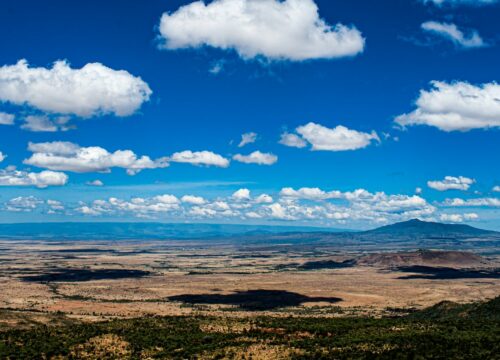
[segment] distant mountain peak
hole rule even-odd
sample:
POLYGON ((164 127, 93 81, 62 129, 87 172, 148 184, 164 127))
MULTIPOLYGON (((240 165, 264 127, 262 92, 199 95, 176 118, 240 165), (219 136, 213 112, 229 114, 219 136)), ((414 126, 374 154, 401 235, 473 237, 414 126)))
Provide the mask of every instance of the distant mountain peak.
MULTIPOLYGON (((426 221, 423 221, 417 218, 413 218, 415 219, 411 219, 407 221, 406 222, 407 223, 423 223, 426 221)), ((401 222, 404 223, 405 223, 405 222, 401 222)))
POLYGON ((500 234, 495 232, 476 228, 465 224, 451 224, 425 221, 418 219, 412 219, 410 220, 396 223, 384 226, 371 230, 365 232, 365 234, 372 234, 392 236, 428 237, 467 237, 491 234, 500 234))

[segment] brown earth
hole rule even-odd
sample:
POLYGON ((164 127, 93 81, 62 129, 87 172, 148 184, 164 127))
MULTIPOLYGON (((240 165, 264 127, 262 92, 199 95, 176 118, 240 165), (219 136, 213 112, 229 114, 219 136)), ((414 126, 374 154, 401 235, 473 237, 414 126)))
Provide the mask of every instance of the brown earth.
POLYGON ((357 260, 358 265, 382 266, 391 267, 414 265, 433 266, 443 266, 459 268, 466 268, 483 266, 488 265, 488 261, 479 255, 470 252, 456 251, 437 251, 421 250, 414 252, 405 252, 391 253, 371 254, 363 257, 357 260))
POLYGON ((277 316, 343 316, 351 314, 384 314, 396 308, 422 308, 444 301, 465 302, 488 299, 500 295, 500 280, 497 270, 499 259, 493 255, 483 259, 475 254, 456 252, 422 252, 373 254, 369 255, 325 247, 316 249, 274 245, 252 249, 230 245, 209 245, 205 242, 55 242, 26 242, 0 241, 0 247, 7 249, 0 256, 0 327, 29 326, 30 321, 45 323, 59 321, 56 315, 60 312, 71 317, 92 321, 115 317, 136 317, 148 314, 167 315, 212 314, 230 317, 242 317, 266 314, 277 316), (310 263, 324 265, 349 264, 343 267, 314 269, 303 265, 310 263), (428 275, 435 268, 457 266, 458 272, 448 268, 444 278, 440 273, 428 275), (399 265, 427 265, 425 269, 408 267, 400 270, 399 265), (349 259, 359 259, 358 263, 350 264, 349 259))

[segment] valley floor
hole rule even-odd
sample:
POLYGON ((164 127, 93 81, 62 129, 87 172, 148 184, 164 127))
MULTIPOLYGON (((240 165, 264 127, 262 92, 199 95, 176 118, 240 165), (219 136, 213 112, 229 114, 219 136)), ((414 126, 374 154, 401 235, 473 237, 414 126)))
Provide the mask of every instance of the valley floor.
POLYGON ((314 246, 279 244, 237 246, 233 244, 216 244, 204 242, 79 242, 5 241, 0 243, 0 308, 45 313, 61 312, 77 319, 106 319, 110 317, 137 317, 147 315, 190 315, 194 314, 217 315, 228 313, 244 316, 301 314, 336 317, 348 314, 384 315, 394 308, 421 309, 443 301, 466 302, 490 299, 500 295, 500 274, 498 257, 494 255, 480 257, 469 253, 428 253, 415 252, 404 258, 399 253, 393 254, 366 255, 364 251, 355 252, 332 246, 314 246))
POLYGON ((403 252, 357 250, 335 245, 265 244, 245 244, 187 241, 118 242, 114 241, 5 241, 0 241, 0 359, 144 359, 197 358, 274 359, 297 358, 495 358, 500 352, 500 320, 499 316, 500 276, 498 255, 493 252, 484 253, 421 251, 405 248, 403 252))

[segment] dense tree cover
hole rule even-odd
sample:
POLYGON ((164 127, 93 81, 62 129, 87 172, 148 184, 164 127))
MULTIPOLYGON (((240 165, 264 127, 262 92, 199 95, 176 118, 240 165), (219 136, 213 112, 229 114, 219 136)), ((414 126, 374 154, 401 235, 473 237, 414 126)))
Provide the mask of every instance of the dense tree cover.
POLYGON ((444 302, 430 308, 401 317, 370 318, 364 317, 331 318, 297 317, 259 317, 252 319, 235 319, 198 316, 186 317, 146 317, 138 319, 125 319, 94 323, 67 322, 56 325, 40 325, 30 328, 0 331, 0 359, 80 358, 94 359, 199 358, 231 358, 249 354, 258 347, 258 351, 286 352, 287 357, 301 359, 320 359, 324 358, 347 359, 355 358, 420 359, 489 359, 500 358, 500 297, 488 302, 460 305, 444 302))

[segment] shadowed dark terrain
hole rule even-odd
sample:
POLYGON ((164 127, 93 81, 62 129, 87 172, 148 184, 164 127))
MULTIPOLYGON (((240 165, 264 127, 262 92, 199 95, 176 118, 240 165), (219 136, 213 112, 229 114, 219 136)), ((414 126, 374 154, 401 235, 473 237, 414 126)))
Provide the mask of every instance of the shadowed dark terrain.
POLYGON ((330 269, 334 269, 347 268, 356 266, 356 261, 351 259, 343 261, 340 262, 331 260, 317 261, 310 261, 303 264, 297 267, 300 270, 313 270, 330 269))
POLYGON ((133 278, 138 278, 150 275, 151 273, 147 271, 122 269, 97 269, 93 270, 89 269, 61 269, 56 272, 52 272, 38 275, 28 276, 21 277, 23 280, 29 282, 79 282, 97 280, 99 280, 133 278))
POLYGON ((239 291, 229 295, 219 294, 188 294, 169 297, 168 299, 172 301, 178 301, 190 304, 234 305, 243 310, 255 311, 270 310, 286 307, 298 306, 303 303, 312 302, 323 302, 336 303, 343 300, 335 297, 310 297, 292 292, 277 290, 249 290, 247 291, 239 291))
POLYGON ((448 279, 478 279, 487 278, 496 279, 500 278, 500 269, 483 269, 479 270, 471 269, 459 269, 444 267, 414 266, 405 266, 397 268, 398 271, 412 273, 418 273, 412 275, 402 276, 398 279, 429 279, 433 280, 448 279))

